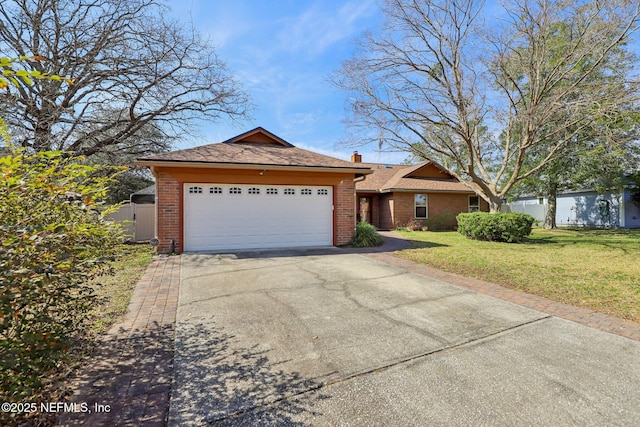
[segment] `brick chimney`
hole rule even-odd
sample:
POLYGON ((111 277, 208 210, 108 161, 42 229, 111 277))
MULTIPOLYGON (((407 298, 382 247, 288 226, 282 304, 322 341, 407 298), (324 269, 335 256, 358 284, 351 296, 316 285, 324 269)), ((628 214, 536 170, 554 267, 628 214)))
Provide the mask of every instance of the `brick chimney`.
POLYGON ((354 151, 351 157, 351 161, 354 163, 361 163, 362 161, 362 156, 356 151, 354 151))

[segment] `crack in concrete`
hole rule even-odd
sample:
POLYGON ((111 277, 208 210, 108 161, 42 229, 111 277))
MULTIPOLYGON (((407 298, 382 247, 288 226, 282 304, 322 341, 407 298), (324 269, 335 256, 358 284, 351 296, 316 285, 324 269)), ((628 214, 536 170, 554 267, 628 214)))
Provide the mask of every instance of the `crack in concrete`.
POLYGON ((546 316, 522 323, 490 333, 480 337, 471 338, 464 341, 441 348, 422 353, 418 355, 410 356, 386 365, 376 368, 357 373, 352 374, 343 378, 338 379, 323 384, 323 387, 347 381, 351 379, 361 377, 371 373, 382 372, 399 365, 411 362, 435 354, 441 353, 484 341, 491 338, 532 325, 551 318, 553 316, 547 315, 546 316))
POLYGON ((189 302, 180 304, 180 307, 187 307, 194 304, 207 302, 219 299, 242 295, 251 294, 267 294, 273 292, 285 292, 289 291, 315 288, 318 284, 314 283, 314 284, 307 285, 302 287, 300 286, 296 286, 288 288, 285 287, 281 288, 274 288, 254 290, 249 290, 240 292, 236 292, 219 295, 212 296, 207 298, 194 300, 189 302))
POLYGON ((318 282, 306 286, 292 285, 292 287, 275 288, 251 290, 240 292, 236 292, 213 296, 208 298, 196 300, 180 305, 184 307, 197 303, 211 301, 217 299, 225 298, 237 295, 285 291, 300 290, 313 288, 319 285, 325 289, 331 291, 344 291, 344 287, 349 284, 389 278, 411 273, 406 271, 383 276, 365 279, 356 279, 351 281, 341 282, 329 282, 318 272, 304 268, 299 264, 303 264, 308 261, 302 263, 298 262, 293 263, 281 264, 270 266, 262 266, 237 270, 208 273, 200 275, 186 277, 180 278, 183 281, 224 274, 229 274, 269 268, 278 268, 291 265, 299 265, 299 269, 304 272, 311 274, 318 282), (328 287, 332 285, 338 285, 334 288, 328 287))
MULTIPOLYGON (((417 326, 392 317, 385 312, 389 308, 384 308, 378 309, 369 307, 365 305, 355 297, 352 294, 347 288, 349 284, 345 283, 344 297, 351 301, 358 307, 368 312, 378 316, 395 325, 407 327, 420 335, 427 337, 434 340, 439 343, 447 345, 451 344, 448 340, 435 334, 433 334, 417 326)), ((396 308, 412 304, 408 304, 399 304, 396 308)), ((401 274, 395 274, 387 277, 393 277, 401 274)), ((402 274, 408 273, 406 272, 402 274)))
POLYGON ((210 421, 210 424, 239 417, 259 409, 266 408, 293 398, 317 391, 330 386, 342 383, 371 374, 387 371, 397 366, 410 363, 429 356, 454 350, 463 347, 471 345, 523 328, 527 327, 552 318, 549 314, 542 317, 510 327, 476 338, 472 338, 456 344, 433 350, 416 355, 407 357, 382 366, 359 372, 354 373, 338 379, 321 383, 316 386, 307 389, 292 393, 267 401, 263 404, 232 413, 230 413, 221 418, 210 421))

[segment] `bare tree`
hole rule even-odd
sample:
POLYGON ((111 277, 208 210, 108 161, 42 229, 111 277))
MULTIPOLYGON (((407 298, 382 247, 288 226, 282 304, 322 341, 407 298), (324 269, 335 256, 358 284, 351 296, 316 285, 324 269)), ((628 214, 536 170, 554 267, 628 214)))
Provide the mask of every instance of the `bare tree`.
POLYGON ((608 117, 619 117, 619 109, 638 104, 638 80, 634 72, 636 60, 629 50, 630 37, 638 30, 639 4, 630 0, 586 1, 578 0, 507 0, 499 14, 492 17, 484 9, 484 0, 387 0, 384 10, 387 19, 379 32, 365 35, 359 44, 359 50, 333 77, 334 83, 348 92, 351 113, 347 121, 358 143, 376 142, 439 162, 487 201, 492 212, 498 211, 509 190, 519 181, 541 170, 595 120, 606 121, 608 117), (534 164, 525 161, 535 147, 537 160, 534 164))
POLYGON ((167 142, 185 135, 192 135, 198 120, 214 120, 222 118, 243 119, 250 108, 248 98, 226 66, 217 56, 214 48, 191 29, 165 18, 165 6, 153 0, 3 0, 0 4, 0 51, 10 55, 37 55, 49 60, 31 61, 30 66, 39 72, 74 78, 74 85, 54 80, 39 80, 2 95, 1 113, 10 128, 14 143, 37 150, 63 149, 86 155, 102 152, 114 146, 140 153, 166 148, 167 142), (143 137, 150 126, 162 133, 164 143, 158 143, 158 134, 148 141, 143 137))

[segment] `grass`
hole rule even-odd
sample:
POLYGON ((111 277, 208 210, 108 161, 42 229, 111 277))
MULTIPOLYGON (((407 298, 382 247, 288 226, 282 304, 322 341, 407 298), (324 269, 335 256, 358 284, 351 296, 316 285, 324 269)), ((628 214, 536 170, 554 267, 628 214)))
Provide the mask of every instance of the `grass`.
POLYGON ((150 245, 123 245, 122 253, 113 263, 114 275, 102 276, 95 281, 96 296, 104 301, 91 312, 91 333, 99 334, 105 331, 113 324, 126 312, 131 296, 136 284, 151 261, 154 251, 150 245))
POLYGON ((635 321, 640 323, 640 230, 603 230, 569 229, 550 230, 534 229, 533 233, 524 243, 516 244, 474 241, 468 239, 456 232, 399 232, 414 242, 414 248, 399 252, 401 257, 447 271, 500 284, 504 286, 572 305, 589 308, 604 313, 635 321))

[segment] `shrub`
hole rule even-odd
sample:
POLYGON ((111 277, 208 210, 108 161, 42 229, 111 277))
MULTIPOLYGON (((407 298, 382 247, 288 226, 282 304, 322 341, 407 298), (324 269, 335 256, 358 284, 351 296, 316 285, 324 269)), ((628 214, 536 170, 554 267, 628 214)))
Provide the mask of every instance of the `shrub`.
POLYGON ((422 226, 423 227, 420 221, 413 219, 415 220, 410 220, 406 225, 406 229, 411 232, 413 231, 422 230, 422 226))
POLYGON ((31 155, 16 149, 10 155, 0 158, 0 172, 3 178, 0 184, 0 358, 0 397, 2 401, 27 401, 38 393, 46 381, 59 368, 72 339, 81 337, 86 325, 87 314, 96 302, 89 280, 110 271, 107 261, 114 256, 120 239, 119 226, 105 220, 97 202, 106 194, 109 178, 104 178, 100 167, 82 165, 78 159, 61 152, 48 152, 31 155))
POLYGON ((356 231, 349 244, 354 247, 369 247, 382 245, 383 241, 382 237, 378 234, 374 226, 368 223, 364 222, 359 222, 356 227, 356 231))
POLYGON ((531 234, 532 229, 535 219, 529 215, 517 213, 497 213, 476 212, 472 213, 462 213, 457 216, 458 226, 458 232, 469 238, 477 240, 508 242, 521 242, 527 236, 531 234))

